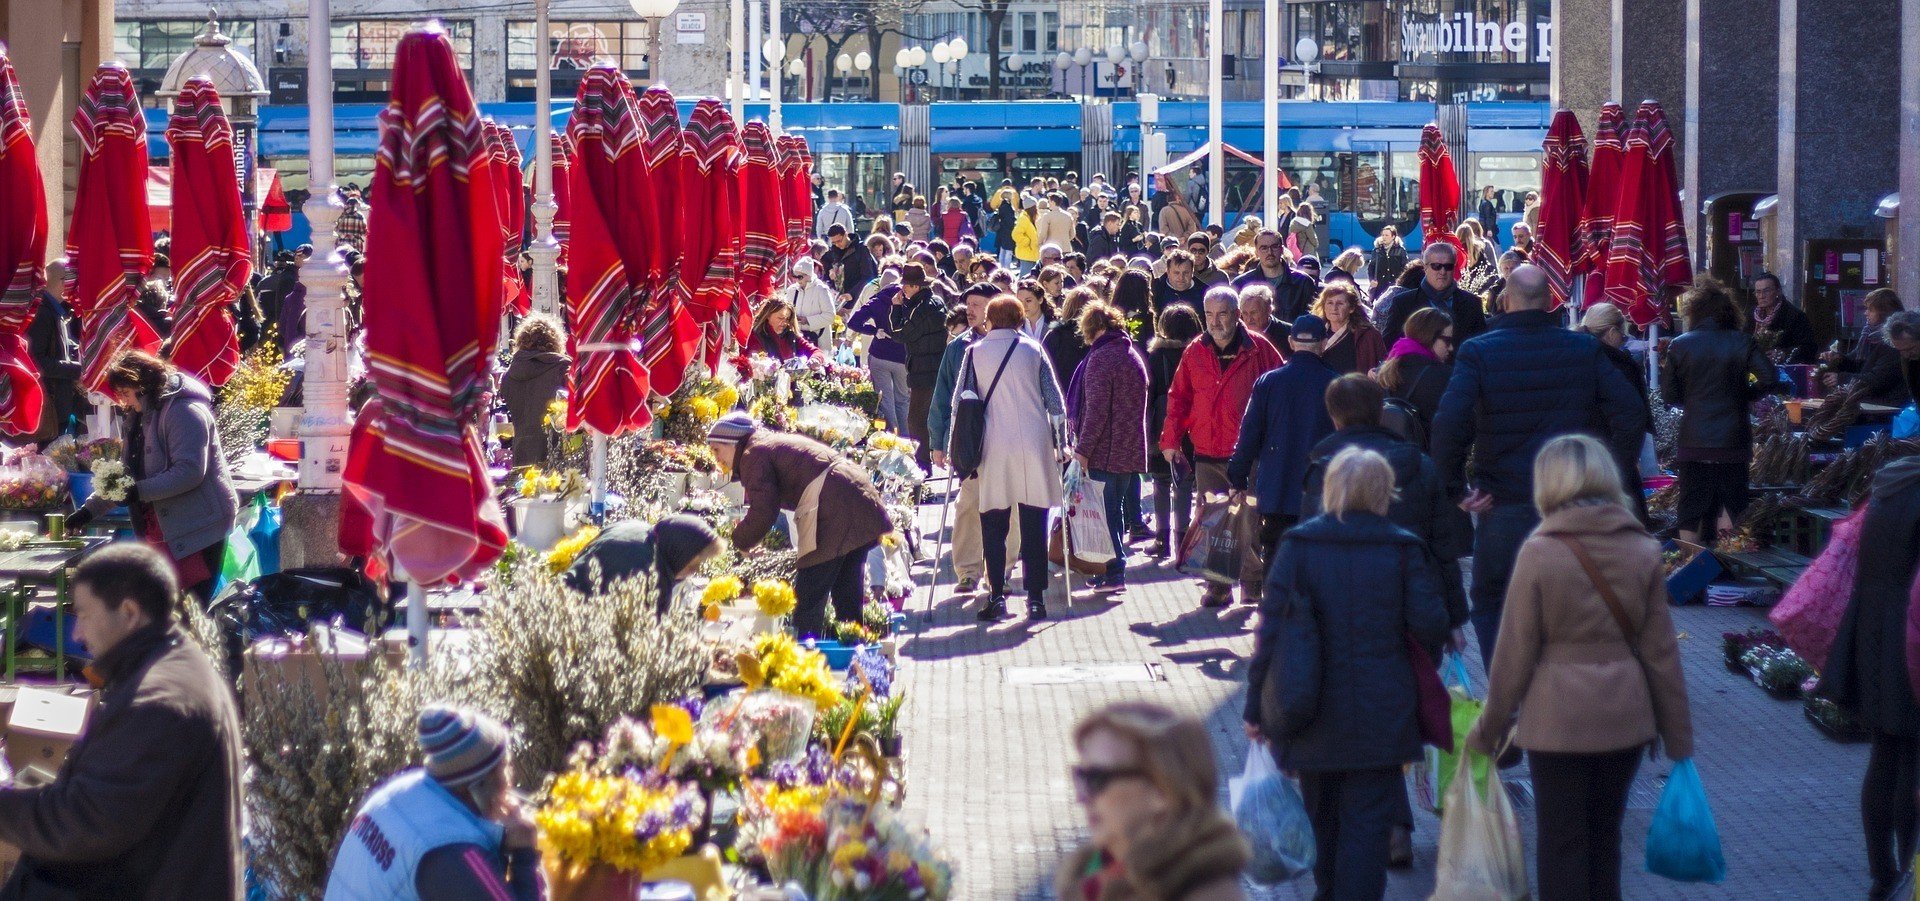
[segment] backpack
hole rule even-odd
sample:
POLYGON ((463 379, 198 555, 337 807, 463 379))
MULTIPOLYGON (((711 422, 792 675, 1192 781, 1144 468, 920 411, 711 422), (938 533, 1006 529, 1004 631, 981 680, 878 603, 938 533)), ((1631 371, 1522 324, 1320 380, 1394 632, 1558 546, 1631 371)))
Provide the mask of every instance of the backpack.
POLYGON ((1427 431, 1414 406, 1406 399, 1395 396, 1387 396, 1383 403, 1381 425, 1416 447, 1425 448, 1427 444, 1427 431))
POLYGON ((955 403, 950 433, 948 454, 950 471, 963 481, 974 476, 981 465, 984 449, 984 435, 987 407, 1002 375, 1019 345, 1016 339, 1003 359, 984 397, 979 394, 972 358, 974 347, 969 347, 963 358, 963 384, 955 403))

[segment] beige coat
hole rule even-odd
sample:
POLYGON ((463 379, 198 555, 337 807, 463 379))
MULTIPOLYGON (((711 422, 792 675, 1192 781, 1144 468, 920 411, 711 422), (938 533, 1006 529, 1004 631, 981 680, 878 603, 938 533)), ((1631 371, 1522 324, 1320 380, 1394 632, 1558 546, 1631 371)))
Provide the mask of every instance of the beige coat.
POLYGON ((1071 212, 1056 207, 1041 211, 1037 221, 1037 237, 1040 247, 1050 244, 1057 246, 1063 254, 1073 251, 1073 243, 1076 233, 1076 218, 1071 212))
POLYGON ((1600 753, 1637 747, 1660 736, 1671 759, 1691 757, 1693 745, 1687 698, 1657 545, 1625 507, 1608 505, 1567 507, 1547 517, 1520 549, 1508 589, 1484 713, 1467 740, 1472 747, 1490 752, 1518 717, 1517 746, 1530 750, 1570 753, 1600 753), (1636 661, 1615 620, 1576 557, 1554 535, 1576 537, 1611 584, 1635 630, 1641 662, 1636 661))

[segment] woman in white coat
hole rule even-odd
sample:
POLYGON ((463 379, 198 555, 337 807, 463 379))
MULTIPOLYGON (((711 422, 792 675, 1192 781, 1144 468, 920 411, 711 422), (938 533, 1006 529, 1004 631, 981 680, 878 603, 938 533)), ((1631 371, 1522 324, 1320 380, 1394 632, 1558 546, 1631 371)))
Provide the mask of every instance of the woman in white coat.
POLYGON ((1063 501, 1054 424, 1062 422, 1065 410, 1061 392, 1042 346, 1022 332, 1027 317, 1020 301, 1003 293, 988 304, 986 315, 990 330, 967 351, 975 388, 987 401, 981 465, 976 475, 981 523, 991 595, 977 617, 989 623, 1006 617, 1006 539, 1016 508, 1019 516, 1020 552, 1029 618, 1044 619, 1047 614, 1044 598, 1048 577, 1047 544, 1049 510, 1063 501))

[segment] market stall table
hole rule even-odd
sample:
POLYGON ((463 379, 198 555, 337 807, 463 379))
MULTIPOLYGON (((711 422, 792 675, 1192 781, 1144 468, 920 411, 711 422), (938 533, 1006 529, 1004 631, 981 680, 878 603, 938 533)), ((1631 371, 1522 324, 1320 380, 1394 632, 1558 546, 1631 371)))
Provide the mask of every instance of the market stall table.
POLYGON ((17 660, 17 646, 21 626, 29 608, 35 586, 51 586, 55 595, 53 622, 55 651, 50 666, 57 680, 64 680, 66 673, 65 608, 71 601, 68 579, 69 570, 82 557, 109 542, 106 537, 91 536, 59 542, 46 541, 7 551, 0 551, 0 582, 12 580, 12 590, 5 592, 5 629, 0 641, 4 643, 4 667, 6 680, 12 682, 19 668, 46 669, 50 665, 37 661, 28 662, 17 660))

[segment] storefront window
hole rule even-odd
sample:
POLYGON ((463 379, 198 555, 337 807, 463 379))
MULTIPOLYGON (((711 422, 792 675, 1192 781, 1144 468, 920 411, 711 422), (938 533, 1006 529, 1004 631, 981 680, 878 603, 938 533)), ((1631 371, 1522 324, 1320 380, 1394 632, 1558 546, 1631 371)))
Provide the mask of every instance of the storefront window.
MULTIPOLYGON (((355 20, 334 22, 331 27, 332 65, 337 70, 388 70, 393 68, 393 55, 402 37, 416 25, 412 20, 355 20)), ((451 39, 457 65, 470 72, 473 66, 473 26, 471 21, 441 21, 441 25, 451 39)))
MULTIPOLYGON (((553 69, 587 69, 599 64, 610 64, 630 72, 640 73, 646 71, 646 57, 650 47, 649 23, 638 21, 616 21, 586 22, 550 22, 551 64, 553 69)), ((531 71, 538 69, 536 22, 519 21, 507 23, 507 66, 508 70, 531 71)))
MULTIPOLYGON (((167 69, 175 59, 192 48, 194 38, 202 32, 206 24, 204 19, 176 19, 172 20, 125 20, 116 22, 114 28, 114 55, 131 69, 167 69)), ((234 49, 250 59, 254 54, 255 27, 251 20, 221 21, 221 32, 232 40, 234 49)))

